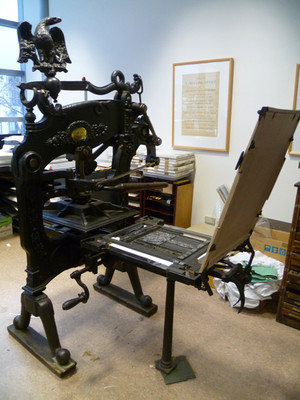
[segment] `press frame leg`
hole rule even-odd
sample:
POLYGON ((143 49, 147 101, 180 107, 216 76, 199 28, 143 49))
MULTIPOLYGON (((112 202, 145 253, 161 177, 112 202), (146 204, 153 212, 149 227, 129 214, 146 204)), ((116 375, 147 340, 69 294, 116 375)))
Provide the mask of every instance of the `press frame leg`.
POLYGON ((21 296, 21 314, 15 317, 14 323, 7 328, 9 333, 20 343, 53 372, 62 377, 71 371, 75 370, 76 362, 71 359, 69 351, 61 347, 55 321, 54 316, 54 311, 52 303, 48 296, 42 292, 38 295, 33 295, 24 291, 21 296), (29 326, 31 315, 40 317, 42 323, 45 331, 46 337, 41 335, 29 326))
POLYGON ((128 275, 135 295, 137 299, 142 305, 144 307, 151 307, 152 305, 152 298, 148 295, 144 295, 141 284, 139 276, 137 269, 137 267, 135 266, 126 265, 126 270, 128 275))
POLYGON ((97 282, 99 286, 107 286, 111 283, 115 270, 114 268, 110 267, 105 267, 105 273, 103 276, 102 274, 97 277, 97 282))
POLYGON ((111 283, 115 269, 111 267, 106 267, 105 275, 100 275, 97 277, 97 281, 93 286, 96 291, 104 295, 130 309, 148 318, 157 312, 158 306, 152 302, 152 298, 148 295, 144 295, 141 284, 136 265, 125 265, 123 272, 127 272, 134 292, 134 294, 122 288, 111 283))

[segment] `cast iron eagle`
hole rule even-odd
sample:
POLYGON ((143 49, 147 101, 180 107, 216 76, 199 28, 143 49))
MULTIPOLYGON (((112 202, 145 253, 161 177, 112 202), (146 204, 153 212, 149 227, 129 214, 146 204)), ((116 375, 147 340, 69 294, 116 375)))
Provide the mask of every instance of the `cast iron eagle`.
POLYGON ((40 21, 33 35, 31 31, 32 25, 26 21, 19 24, 18 29, 18 36, 20 48, 20 52, 18 62, 25 63, 30 59, 33 61, 33 71, 37 69, 49 76, 54 76, 56 72, 67 72, 66 63, 71 63, 66 46, 63 32, 57 27, 53 27, 48 31, 49 26, 61 22, 61 19, 57 17, 47 17, 40 21))

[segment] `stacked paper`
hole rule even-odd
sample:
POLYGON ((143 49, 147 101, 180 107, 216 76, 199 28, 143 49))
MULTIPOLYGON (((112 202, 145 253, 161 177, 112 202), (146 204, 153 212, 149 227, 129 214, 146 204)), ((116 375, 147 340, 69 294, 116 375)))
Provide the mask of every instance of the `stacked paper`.
POLYGON ((0 151, 0 165, 10 165, 11 163, 13 148, 17 145, 23 140, 23 136, 19 135, 13 135, 3 138, 2 140, 4 143, 2 148, 0 151))
MULTIPOLYGON (((144 168, 143 171, 144 176, 159 178, 170 180, 176 180, 187 176, 194 171, 195 165, 195 158, 194 153, 190 152, 170 151, 158 151, 157 154, 160 160, 159 166, 144 168)), ((144 165, 146 162, 146 154, 142 152, 135 155, 132 160, 131 168, 135 168, 144 165)))

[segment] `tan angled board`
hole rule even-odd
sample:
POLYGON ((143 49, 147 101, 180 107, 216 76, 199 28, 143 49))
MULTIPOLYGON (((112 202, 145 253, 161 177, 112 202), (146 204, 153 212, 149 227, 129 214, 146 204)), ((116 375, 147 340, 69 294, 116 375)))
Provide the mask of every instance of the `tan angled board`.
POLYGON ((201 272, 206 271, 225 256, 229 252, 233 250, 249 238, 264 204, 271 192, 284 162, 286 153, 300 117, 300 111, 290 110, 292 111, 264 107, 259 113, 259 118, 248 146, 243 156, 241 157, 236 176, 227 200, 224 207, 220 220, 216 228, 201 267, 201 272))

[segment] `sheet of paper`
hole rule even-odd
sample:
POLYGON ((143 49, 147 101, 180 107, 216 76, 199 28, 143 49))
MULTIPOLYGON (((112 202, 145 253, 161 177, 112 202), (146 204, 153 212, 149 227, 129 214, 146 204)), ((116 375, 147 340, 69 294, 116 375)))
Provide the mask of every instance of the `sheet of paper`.
POLYGON ((121 250, 131 254, 136 255, 143 258, 159 263, 166 266, 167 267, 171 266, 173 263, 173 262, 151 255, 150 255, 146 253, 128 248, 122 245, 120 245, 116 243, 112 243, 108 246, 111 247, 113 247, 121 250))

